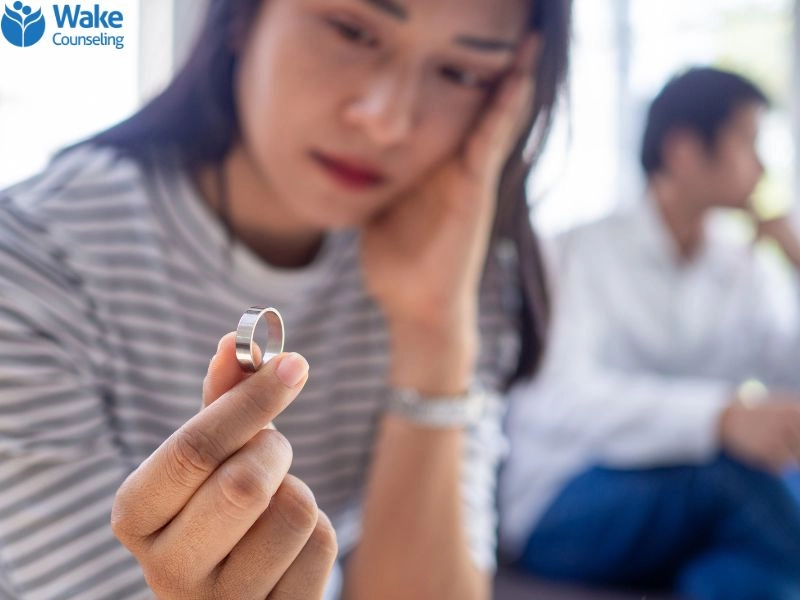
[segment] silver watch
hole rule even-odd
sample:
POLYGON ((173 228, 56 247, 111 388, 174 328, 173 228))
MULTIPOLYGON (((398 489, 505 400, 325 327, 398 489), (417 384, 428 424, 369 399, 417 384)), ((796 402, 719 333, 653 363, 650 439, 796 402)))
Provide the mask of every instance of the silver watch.
POLYGON ((472 386, 467 392, 458 395, 442 396, 423 396, 417 390, 410 388, 392 388, 389 393, 387 407, 388 411, 414 423, 429 428, 461 428, 472 424, 480 420, 484 413, 486 402, 486 394, 479 386, 472 386))

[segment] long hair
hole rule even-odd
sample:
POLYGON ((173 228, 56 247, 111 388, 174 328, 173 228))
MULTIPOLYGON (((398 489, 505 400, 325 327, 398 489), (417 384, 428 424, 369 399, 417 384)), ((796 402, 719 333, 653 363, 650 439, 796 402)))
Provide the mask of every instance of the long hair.
MULTIPOLYGON (((126 120, 82 142, 113 147, 145 162, 155 147, 176 147, 188 168, 221 162, 240 136, 240 125, 234 101, 234 76, 238 54, 232 41, 245 36, 263 0, 211 0, 206 18, 188 60, 165 90, 126 120)), ((501 179, 492 242, 502 238, 513 240, 517 251, 523 301, 521 311, 521 353, 516 371, 506 384, 535 372, 544 346, 550 310, 543 263, 530 220, 530 211, 526 194, 526 180, 543 147, 552 123, 554 104, 566 79, 572 0, 533 0, 529 28, 542 36, 543 45, 538 63, 534 109, 524 135, 520 137, 506 163, 501 179), (531 131, 535 132, 532 142, 533 153, 523 154, 531 131)))

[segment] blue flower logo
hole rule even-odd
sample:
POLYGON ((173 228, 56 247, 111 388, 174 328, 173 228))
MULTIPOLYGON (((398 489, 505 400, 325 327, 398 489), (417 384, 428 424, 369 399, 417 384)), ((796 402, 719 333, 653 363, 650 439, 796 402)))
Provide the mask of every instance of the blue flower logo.
POLYGON ((38 42, 43 36, 45 29, 45 21, 40 8, 34 12, 30 6, 25 5, 20 1, 16 1, 11 9, 6 4, 4 14, 0 23, 0 27, 5 38, 12 44, 19 47, 28 47, 38 42))

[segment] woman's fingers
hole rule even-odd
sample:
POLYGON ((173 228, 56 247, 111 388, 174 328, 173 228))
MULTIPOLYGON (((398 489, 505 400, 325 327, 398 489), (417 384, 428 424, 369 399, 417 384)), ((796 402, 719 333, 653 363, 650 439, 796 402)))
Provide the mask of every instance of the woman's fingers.
POLYGON ((518 48, 513 67, 505 78, 467 145, 465 158, 469 172, 484 176, 488 173, 495 173, 497 177, 508 155, 522 131, 522 127, 527 123, 534 101, 534 66, 540 49, 541 41, 536 34, 528 34, 523 40, 518 48))
MULTIPOLYGON (((235 340, 237 332, 230 332, 221 338, 216 353, 210 361, 207 374, 203 381, 202 398, 203 409, 208 406, 226 392, 241 381, 253 374, 243 370, 236 357, 235 340)), ((260 366, 262 359, 262 353, 259 346, 253 343, 253 363, 260 366)), ((275 429, 271 421, 266 426, 266 428, 275 429)))
POLYGON ((236 360, 233 333, 222 338, 203 385, 203 410, 168 439, 128 478, 118 492, 112 512, 113 531, 138 559, 150 586, 159 596, 213 597, 216 589, 226 597, 264 598, 290 573, 289 581, 277 588, 297 598, 321 595, 336 554, 335 535, 326 518, 321 517, 312 493, 300 480, 288 475, 292 453, 290 445, 280 433, 262 428, 291 402, 307 380, 308 366, 304 358, 294 353, 278 355, 253 374, 243 373, 236 360))
POLYGON ((217 579, 220 589, 232 589, 240 582, 246 582, 247 588, 260 591, 267 590, 283 594, 282 590, 290 590, 295 595, 278 597, 300 599, 320 597, 337 553, 336 536, 326 516, 318 509, 313 495, 307 486, 294 476, 288 475, 272 499, 268 508, 232 552, 221 568, 217 579), (296 593, 307 589, 313 593, 296 593))
MULTIPOLYGON (((276 497, 291 464, 292 450, 287 440, 277 431, 265 430, 259 432, 238 451, 218 467, 193 496, 177 516, 155 536, 147 552, 149 560, 144 567, 149 583, 157 591, 169 592, 181 583, 201 590, 213 586, 218 566, 246 535, 276 497)), ((274 576, 280 577, 282 570, 274 576)))
MULTIPOLYGON (((230 332, 221 338, 216 353, 211 360, 206 377, 203 382, 203 407, 207 407, 218 398, 248 376, 250 373, 245 372, 240 366, 235 356, 235 332, 230 332)), ((261 359, 258 355, 255 359, 261 359)), ((257 349, 259 355, 261 350, 257 349)))
POLYGON ((323 594, 332 568, 337 557, 338 549, 335 532, 329 520, 325 514, 320 511, 319 518, 312 534, 300 554, 295 560, 268 597, 271 600, 298 600, 310 598, 321 598, 323 594))
POLYGON ((302 388, 308 376, 308 364, 302 356, 294 353, 284 353, 264 364, 261 369, 232 388, 186 423, 170 437, 128 477, 118 491, 112 511, 112 523, 115 532, 122 542, 132 550, 172 520, 183 508, 197 490, 219 466, 240 449, 288 405, 302 388))

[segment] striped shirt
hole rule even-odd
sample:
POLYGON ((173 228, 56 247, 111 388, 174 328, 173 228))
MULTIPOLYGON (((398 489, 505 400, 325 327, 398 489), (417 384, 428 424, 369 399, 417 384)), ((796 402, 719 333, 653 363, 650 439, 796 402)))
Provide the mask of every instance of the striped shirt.
MULTIPOLYGON (((241 314, 249 305, 270 305, 280 309, 286 325, 286 350, 301 352, 311 365, 311 375, 302 393, 274 422, 294 447, 291 472, 307 482, 337 531, 342 555, 358 540, 363 491, 379 418, 387 392, 388 335, 381 311, 365 292, 358 256, 357 230, 330 231, 310 265, 296 269, 277 268, 265 263, 240 244, 232 243, 177 161, 163 160, 149 168, 112 150, 83 145, 60 156, 41 174, 0 193, 0 594, 9 598, 142 598, 150 596, 138 564, 113 536, 108 522, 114 495, 124 477, 199 409, 202 381, 220 336, 234 328, 241 314)), ((475 562, 491 569, 495 544, 495 471, 507 445, 500 426, 502 405, 496 393, 492 411, 467 435, 462 480, 467 532, 475 562)), ((477 378, 488 389, 499 390, 516 365, 519 349, 514 303, 517 299, 515 266, 499 252, 491 254, 481 287, 481 341, 477 378)))

